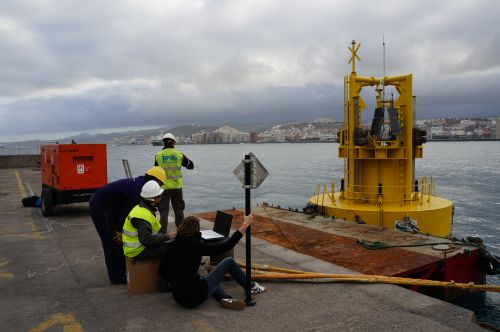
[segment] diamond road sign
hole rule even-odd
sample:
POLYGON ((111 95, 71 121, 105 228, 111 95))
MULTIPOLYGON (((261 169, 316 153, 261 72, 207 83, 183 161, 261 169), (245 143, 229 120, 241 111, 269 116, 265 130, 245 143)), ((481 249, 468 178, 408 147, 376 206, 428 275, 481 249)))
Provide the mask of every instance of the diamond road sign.
POLYGON ((245 187, 245 163, 249 162, 251 166, 251 182, 250 187, 253 189, 258 188, 265 179, 269 174, 265 167, 261 163, 255 156, 253 153, 249 153, 251 159, 246 159, 242 160, 240 164, 236 168, 233 173, 245 187))

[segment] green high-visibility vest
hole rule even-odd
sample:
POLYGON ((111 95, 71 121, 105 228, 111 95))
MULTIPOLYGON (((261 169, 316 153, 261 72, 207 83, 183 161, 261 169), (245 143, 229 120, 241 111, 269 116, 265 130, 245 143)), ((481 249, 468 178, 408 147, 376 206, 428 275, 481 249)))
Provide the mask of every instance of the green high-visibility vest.
POLYGON ((136 205, 130 212, 126 218, 125 221, 122 232, 122 239, 124 255, 128 257, 135 257, 141 253, 145 248, 140 242, 138 235, 138 231, 131 222, 132 218, 137 218, 145 220, 151 224, 153 234, 157 234, 162 226, 155 216, 151 211, 146 208, 136 205))
POLYGON ((181 170, 183 156, 182 152, 173 148, 166 148, 156 153, 155 158, 157 164, 165 170, 166 176, 166 183, 161 187, 164 189, 178 189, 182 188, 183 182, 181 170))

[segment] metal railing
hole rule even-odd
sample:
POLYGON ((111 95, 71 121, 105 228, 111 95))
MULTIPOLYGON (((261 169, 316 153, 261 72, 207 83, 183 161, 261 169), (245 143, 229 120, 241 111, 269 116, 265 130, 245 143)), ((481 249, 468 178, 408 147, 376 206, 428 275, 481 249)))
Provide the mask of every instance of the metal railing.
POLYGON ((25 141, 23 142, 12 142, 0 143, 0 155, 33 155, 40 154, 40 146, 44 144, 51 144, 58 143, 55 141, 25 141))
MULTIPOLYGON (((407 186, 383 186, 382 189, 390 189, 386 191, 383 190, 381 194, 378 193, 379 186, 356 185, 354 190, 351 188, 342 192, 340 198, 357 201, 361 203, 379 204, 381 198, 384 203, 392 203, 406 201, 412 201, 421 203, 422 205, 425 201, 430 203, 431 197, 436 196, 435 187, 433 178, 421 177, 418 184, 418 191, 415 191, 415 185, 407 186), (410 189, 410 197, 405 196, 408 189, 410 189)), ((314 195, 316 198, 315 205, 324 205, 325 198, 328 198, 334 205, 335 199, 334 194, 335 190, 334 181, 332 180, 329 186, 325 183, 319 183, 316 187, 314 195)))

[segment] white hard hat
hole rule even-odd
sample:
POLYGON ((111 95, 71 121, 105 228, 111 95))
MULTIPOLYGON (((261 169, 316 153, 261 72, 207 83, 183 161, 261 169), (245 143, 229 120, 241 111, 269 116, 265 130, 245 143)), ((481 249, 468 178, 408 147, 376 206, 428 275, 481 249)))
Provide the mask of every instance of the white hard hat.
POLYGON ((175 139, 174 135, 170 133, 166 133, 162 138, 163 139, 170 139, 175 141, 175 139))
POLYGON ((140 196, 147 199, 154 198, 161 195, 163 193, 164 189, 162 189, 158 183, 154 180, 150 180, 144 184, 141 191, 140 196))

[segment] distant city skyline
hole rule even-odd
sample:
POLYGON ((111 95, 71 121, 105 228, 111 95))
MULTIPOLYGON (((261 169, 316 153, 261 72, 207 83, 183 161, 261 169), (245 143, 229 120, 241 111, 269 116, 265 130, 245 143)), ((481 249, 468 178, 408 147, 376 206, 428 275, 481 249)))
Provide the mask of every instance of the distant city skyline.
MULTIPOLYGON (((325 123, 330 123, 335 129, 344 122, 324 117, 300 122, 286 121, 282 123, 266 124, 223 123, 212 125, 192 124, 169 128, 162 128, 158 127, 150 128, 127 128, 123 130, 116 130, 109 132, 101 132, 91 133, 87 132, 46 139, 40 138, 27 140, 13 141, 0 141, 2 143, 29 141, 31 140, 43 142, 58 142, 63 143, 75 139, 85 142, 98 142, 99 138, 106 137, 105 141, 109 143, 127 141, 127 138, 133 140, 140 137, 139 141, 144 140, 149 144, 152 139, 159 139, 167 132, 174 132, 176 136, 182 137, 182 142, 184 137, 191 138, 192 134, 203 133, 225 131, 227 127, 230 132, 234 129, 248 134, 259 133, 266 135, 272 129, 280 126, 284 128, 288 126, 295 127, 302 125, 325 123), (179 134, 179 130, 185 133, 186 128, 191 134, 179 134), (202 128, 198 130, 195 128, 202 128)), ((496 138, 500 138, 500 118, 492 117, 485 118, 477 117, 454 117, 450 118, 422 119, 416 121, 415 126, 429 129, 428 136, 430 139, 433 134, 438 136, 443 134, 443 130, 448 135, 467 135, 460 132, 466 128, 476 127, 481 129, 475 134, 468 133, 469 136, 474 136, 488 138, 491 131, 496 138), (451 130, 455 131, 454 134, 448 133, 451 130)), ((372 120, 361 123, 365 127, 369 127, 372 120)))
MULTIPOLYGON (((152 0, 120 2, 90 0, 85 2, 35 1, 18 0, 0 2, 0 48, 2 52, 0 64, 0 141, 18 141, 37 138, 52 139, 84 133, 111 132, 134 128, 172 127, 192 123, 217 124, 226 122, 271 123, 308 121, 312 118, 327 117, 340 121, 343 117, 343 79, 350 71, 348 47, 353 39, 361 44, 357 71, 359 75, 379 77, 383 76, 382 35, 385 39, 385 72, 387 76, 413 73, 413 94, 417 96, 417 119, 449 117, 500 117, 498 90, 500 86, 500 27, 497 22, 500 2, 494 0, 454 1, 411 0, 400 2, 386 0, 337 2, 295 0, 258 1, 152 0)), ((368 95, 364 99, 372 106, 374 99, 368 95)))
MULTIPOLYGON (((309 122, 276 124, 265 129, 253 130, 243 129, 240 123, 239 130, 226 124, 218 127, 200 126, 191 127, 187 126, 172 128, 168 130, 154 129, 154 133, 149 134, 129 132, 125 136, 117 134, 110 143, 117 144, 151 144, 155 141, 154 145, 163 145, 161 138, 165 132, 173 132, 178 143, 239 143, 254 142, 263 143, 272 142, 335 141, 339 130, 343 127, 343 122, 332 121, 326 118, 320 118, 309 122)), ((445 119, 434 119, 417 120, 414 127, 426 129, 428 140, 445 139, 500 139, 500 119, 490 118, 455 118, 445 119)), ((361 125, 365 128, 369 128, 372 122, 361 125)))

